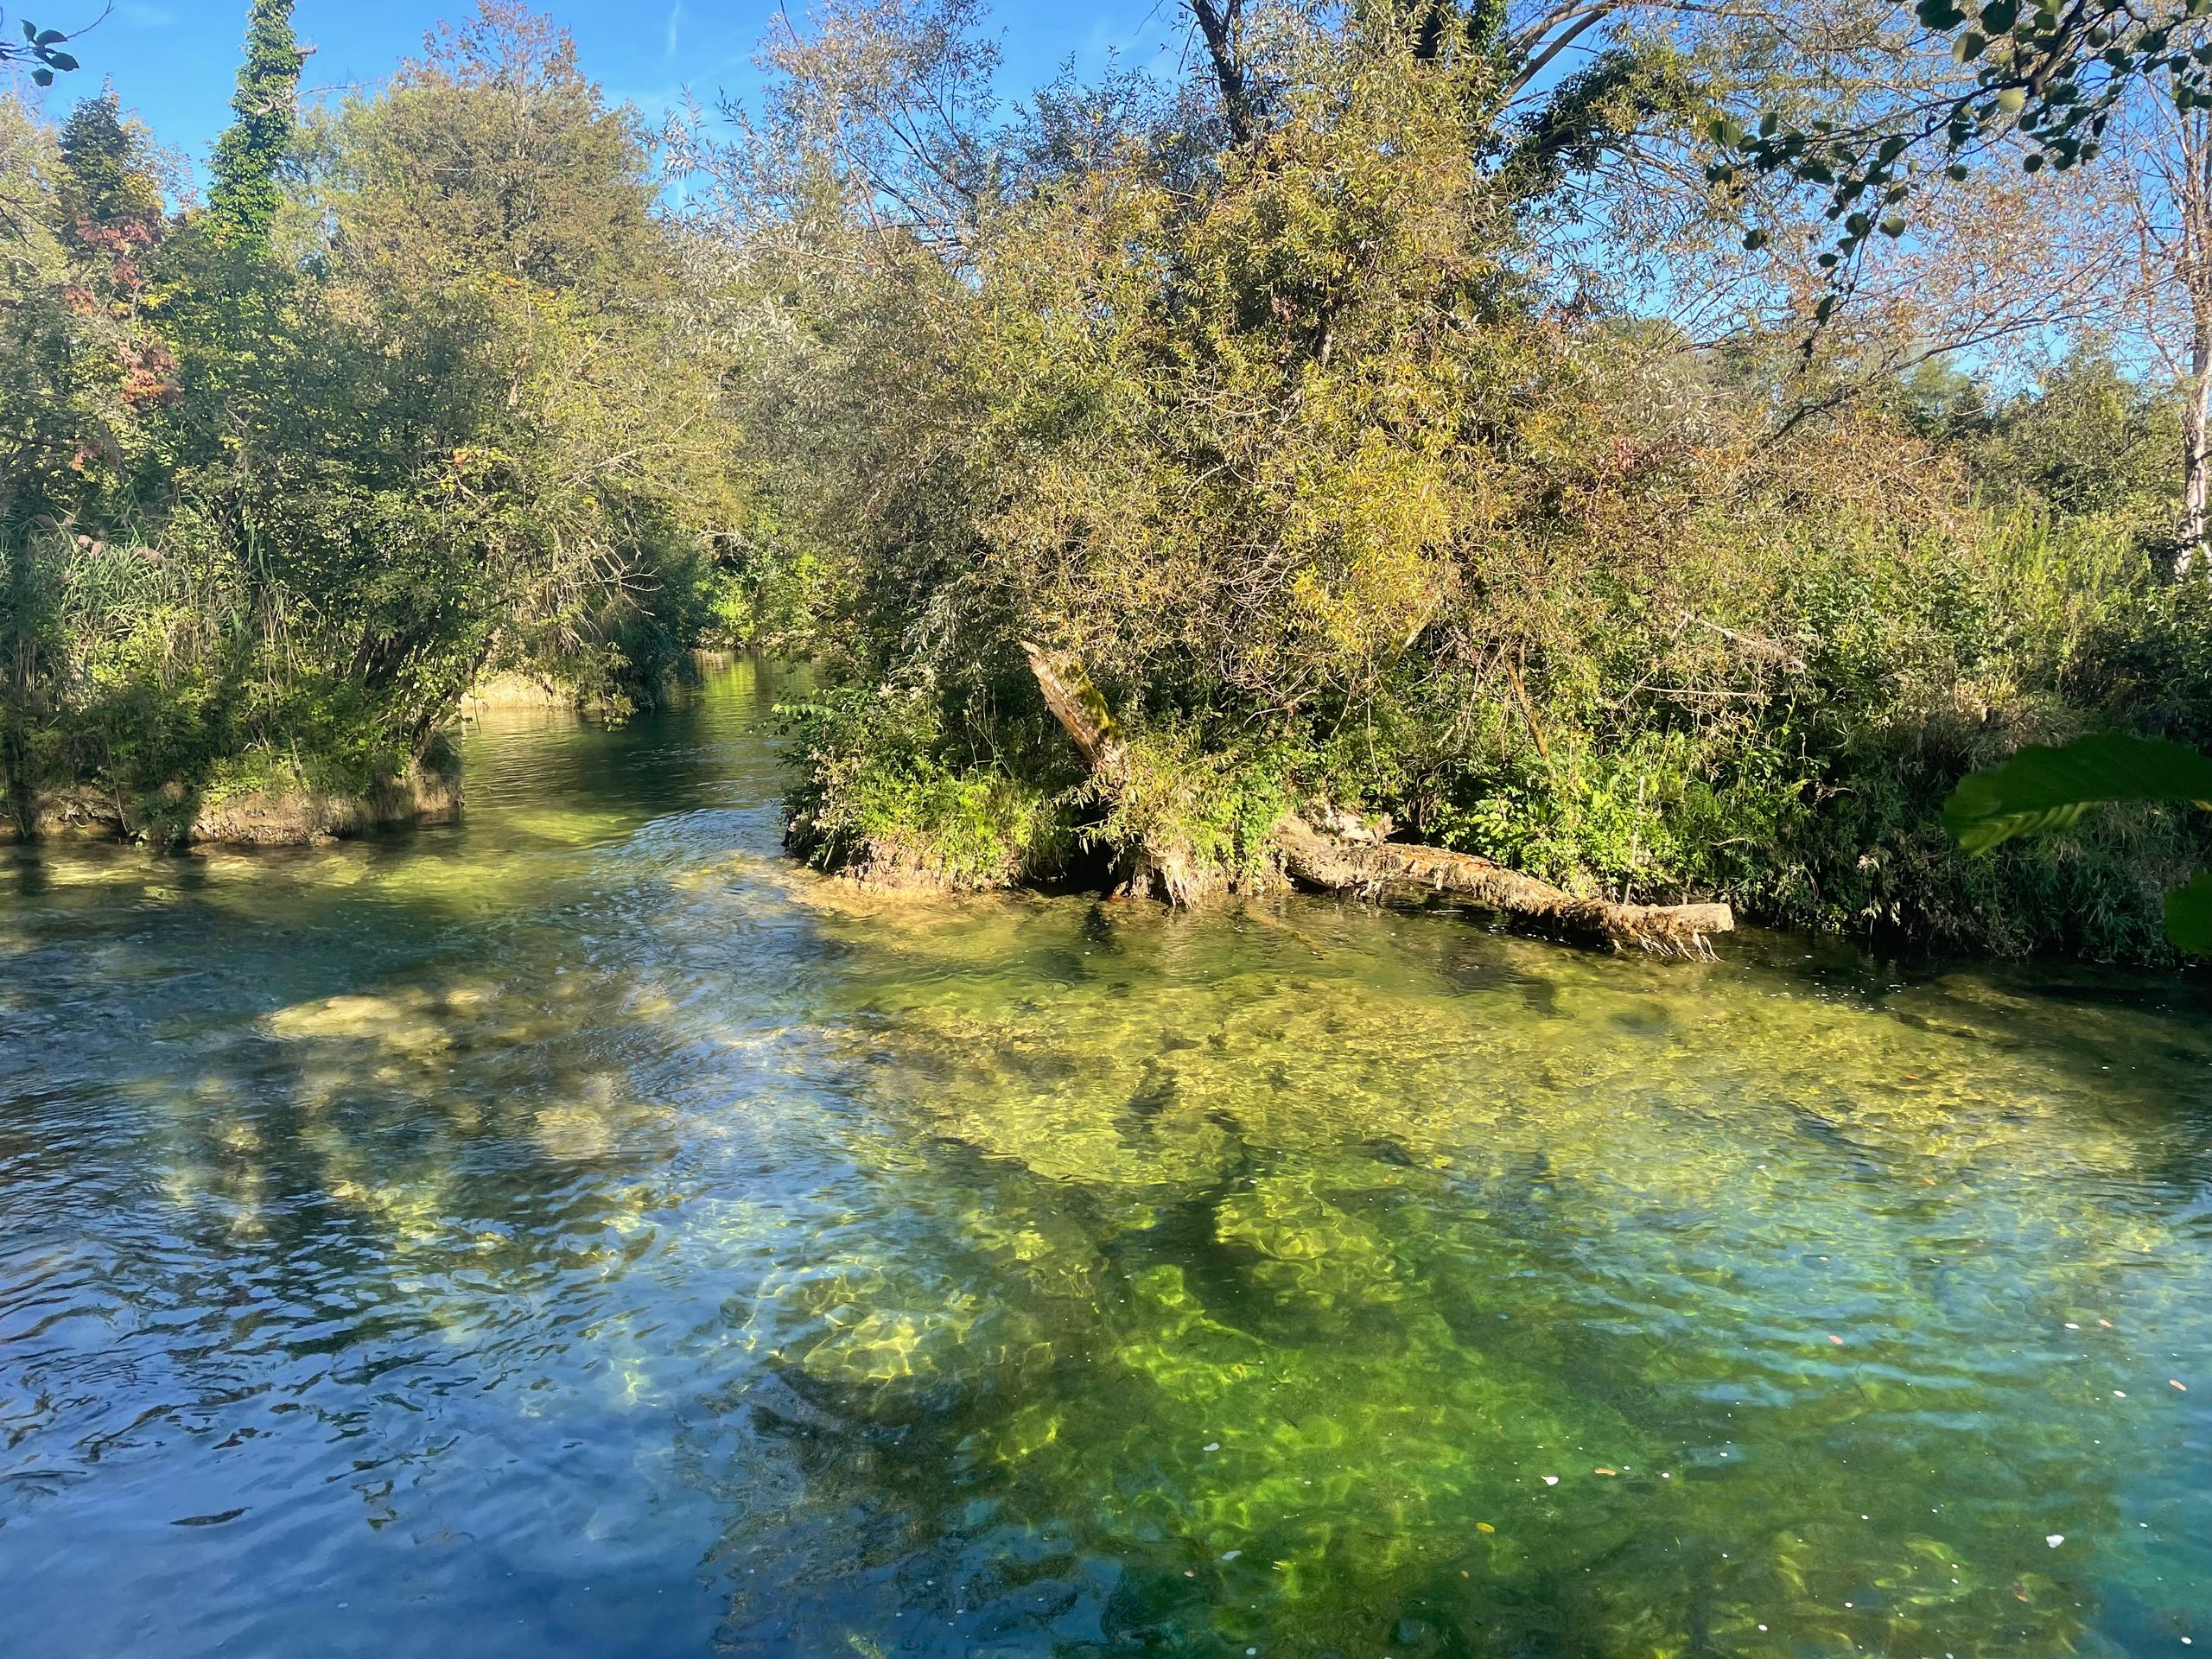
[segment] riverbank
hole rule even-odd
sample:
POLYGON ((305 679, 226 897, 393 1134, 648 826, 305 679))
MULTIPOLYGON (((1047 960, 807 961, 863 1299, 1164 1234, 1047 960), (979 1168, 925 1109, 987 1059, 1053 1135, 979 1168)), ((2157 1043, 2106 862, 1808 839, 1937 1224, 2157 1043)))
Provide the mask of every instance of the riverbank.
POLYGON ((364 835, 378 830, 452 822, 462 810, 463 791, 458 768, 442 771, 418 767, 355 792, 271 786, 228 791, 194 798, 179 789, 141 799, 82 787, 37 791, 0 821, 0 843, 45 838, 143 842, 170 845, 295 845, 364 835))

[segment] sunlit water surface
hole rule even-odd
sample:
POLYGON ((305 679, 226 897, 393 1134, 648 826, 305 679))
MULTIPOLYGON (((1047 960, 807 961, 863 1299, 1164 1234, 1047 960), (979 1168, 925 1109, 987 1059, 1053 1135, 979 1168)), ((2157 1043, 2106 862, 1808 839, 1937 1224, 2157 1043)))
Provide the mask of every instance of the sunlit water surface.
POLYGON ((1608 958, 1495 935, 1463 917, 1382 915, 1314 900, 1194 918, 1069 897, 933 903, 866 898, 781 859, 769 674, 740 664, 687 707, 615 732, 524 720, 469 740, 467 823, 366 844, 171 860, 115 848, 9 854, 0 892, 0 1655, 55 1656, 1333 1655, 2212 1655, 2212 1029, 2196 985, 2068 969, 1905 969, 1741 935, 1709 966, 1608 958))

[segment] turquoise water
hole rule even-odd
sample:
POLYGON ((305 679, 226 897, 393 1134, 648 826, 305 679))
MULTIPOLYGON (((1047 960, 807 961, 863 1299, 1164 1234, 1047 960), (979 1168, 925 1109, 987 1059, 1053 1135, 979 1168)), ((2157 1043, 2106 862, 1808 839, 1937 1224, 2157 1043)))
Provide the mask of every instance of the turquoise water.
POLYGON ((466 823, 359 845, 169 860, 118 848, 11 852, 0 865, 0 1656, 562 1655, 2123 1656, 2212 1652, 2212 1026, 2199 983, 2073 969, 1908 967, 1743 934, 1711 965, 1610 958, 1495 935, 1463 917, 1383 915, 1310 899, 1198 916, 1057 897, 926 902, 860 895, 782 860, 767 671, 740 664, 686 707, 611 733, 546 717, 471 737, 466 823))

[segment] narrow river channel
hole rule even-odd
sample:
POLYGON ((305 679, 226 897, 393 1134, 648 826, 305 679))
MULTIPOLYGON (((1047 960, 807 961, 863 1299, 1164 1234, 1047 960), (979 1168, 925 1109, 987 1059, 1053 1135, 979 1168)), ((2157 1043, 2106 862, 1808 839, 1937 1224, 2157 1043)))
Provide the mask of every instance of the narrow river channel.
POLYGON ((466 823, 364 844, 178 858, 85 846, 0 853, 0 1655, 45 1659, 965 1655, 1668 1656, 2212 1655, 2212 1024, 2204 982, 2075 969, 1893 964, 1798 941, 1738 935, 1712 965, 1611 958, 1495 934, 1463 916, 1379 914, 1318 899, 1192 917, 1077 898, 898 901, 818 880, 781 858, 772 672, 738 664, 680 709, 612 731, 546 716, 470 737, 466 823))

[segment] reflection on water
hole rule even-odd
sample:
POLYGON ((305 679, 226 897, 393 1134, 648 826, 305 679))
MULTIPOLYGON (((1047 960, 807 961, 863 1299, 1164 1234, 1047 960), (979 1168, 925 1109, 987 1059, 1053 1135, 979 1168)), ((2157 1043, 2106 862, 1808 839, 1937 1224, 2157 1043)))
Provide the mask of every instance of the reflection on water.
POLYGON ((1077 899, 890 900, 852 893, 780 860, 767 674, 740 664, 690 706, 613 733, 548 720, 471 739, 467 823, 363 845, 176 860, 110 849, 13 853, 0 876, 0 1652, 49 1655, 2177 1655, 2212 1647, 2212 1030, 2194 987, 2081 972, 1898 970, 1754 937, 1712 965, 1609 959, 1496 936, 1455 918, 1380 916, 1317 901, 1197 918, 1077 899))

